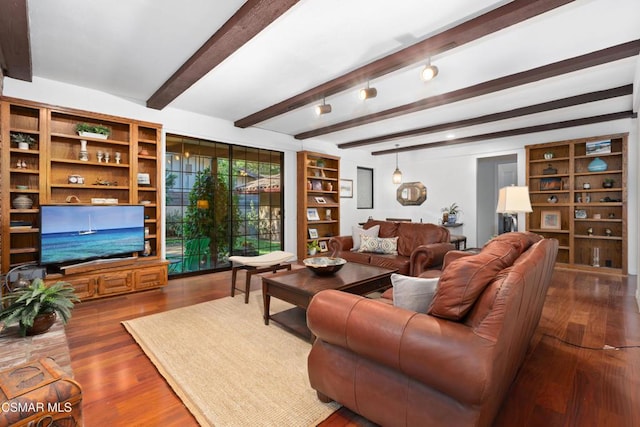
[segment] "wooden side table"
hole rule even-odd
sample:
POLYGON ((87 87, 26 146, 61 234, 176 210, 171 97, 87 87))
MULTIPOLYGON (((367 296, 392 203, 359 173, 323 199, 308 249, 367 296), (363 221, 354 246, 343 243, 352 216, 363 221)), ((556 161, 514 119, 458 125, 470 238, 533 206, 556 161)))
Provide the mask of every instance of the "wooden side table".
POLYGON ((454 244, 457 251, 458 250, 462 250, 466 249, 466 244, 467 240, 466 236, 460 235, 451 235, 450 238, 450 242, 454 244), (465 247, 461 248, 463 244, 464 246, 465 247))

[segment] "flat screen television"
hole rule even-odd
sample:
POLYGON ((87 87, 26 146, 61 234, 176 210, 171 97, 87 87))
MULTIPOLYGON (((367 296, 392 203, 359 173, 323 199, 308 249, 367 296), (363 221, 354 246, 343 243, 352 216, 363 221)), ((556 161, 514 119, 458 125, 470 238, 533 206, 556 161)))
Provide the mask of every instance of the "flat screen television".
POLYGON ((130 256, 135 252, 142 252, 144 248, 145 237, 144 230, 144 206, 140 205, 41 205, 40 210, 40 264, 45 265, 62 265, 91 260, 109 258, 126 255, 130 256))

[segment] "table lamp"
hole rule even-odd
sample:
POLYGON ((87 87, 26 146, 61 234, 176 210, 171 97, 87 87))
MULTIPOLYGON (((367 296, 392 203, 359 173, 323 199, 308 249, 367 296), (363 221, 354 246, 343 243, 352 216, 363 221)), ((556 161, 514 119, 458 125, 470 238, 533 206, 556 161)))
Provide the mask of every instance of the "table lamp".
POLYGON ((517 213, 527 213, 532 212, 528 188, 527 186, 511 186, 504 187, 499 190, 499 197, 496 212, 505 215, 508 219, 509 230, 505 231, 517 231, 517 213))

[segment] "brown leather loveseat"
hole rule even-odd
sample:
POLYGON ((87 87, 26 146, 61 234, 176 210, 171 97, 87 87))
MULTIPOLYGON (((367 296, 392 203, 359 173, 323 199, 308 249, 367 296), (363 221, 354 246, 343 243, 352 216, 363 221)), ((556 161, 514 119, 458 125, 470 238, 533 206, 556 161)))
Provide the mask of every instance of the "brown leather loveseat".
POLYGON ((320 291, 313 299, 307 311, 308 326, 317 338, 308 357, 309 382, 323 401, 334 400, 380 425, 391 426, 490 426, 495 417, 524 358, 530 341, 539 321, 558 250, 558 242, 525 232, 502 235, 488 243, 479 254, 461 257, 445 266, 432 299, 426 313, 418 313, 370 299, 333 290, 320 291))
POLYGON ((353 236, 337 236, 330 239, 328 245, 333 256, 344 258, 348 261, 373 265, 385 268, 397 269, 398 273, 411 276, 417 276, 427 269, 436 269, 441 266, 445 254, 456 247, 449 242, 450 238, 449 230, 445 227, 429 223, 417 223, 374 220, 369 220, 361 227, 366 230, 379 226, 378 237, 386 239, 397 237, 397 254, 387 254, 353 251, 354 243, 353 236))

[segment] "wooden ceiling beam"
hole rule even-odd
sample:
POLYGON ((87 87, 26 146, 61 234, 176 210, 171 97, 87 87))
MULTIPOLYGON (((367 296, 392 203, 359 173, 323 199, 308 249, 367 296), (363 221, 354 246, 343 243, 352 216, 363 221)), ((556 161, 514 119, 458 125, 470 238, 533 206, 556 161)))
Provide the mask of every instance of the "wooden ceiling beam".
POLYGON ((575 0, 515 0, 507 4, 433 36, 406 48, 356 69, 348 73, 236 121, 235 127, 245 128, 320 100, 331 95, 341 92, 361 83, 390 73, 417 62, 425 60, 429 57, 460 46, 480 38, 554 9, 574 1, 575 0))
POLYGON ((8 77, 26 81, 32 81, 32 68, 29 29, 27 0, 3 0, 0 4, 0 66, 3 70, 3 74, 8 77))
POLYGON ((438 124, 426 127, 399 132, 348 142, 343 143, 336 145, 341 149, 355 148, 391 140, 420 136, 447 130, 456 129, 498 121, 563 108, 599 101, 632 94, 633 92, 633 84, 628 84, 620 87, 587 93, 546 102, 510 110, 467 119, 438 124))
POLYGON ((190 87, 269 25, 300 0, 248 0, 215 34, 168 79, 146 102, 148 108, 162 109, 190 87))
POLYGON ((525 71, 498 78, 471 86, 446 93, 430 97, 382 111, 294 135, 295 139, 306 139, 404 115, 443 105, 484 95, 580 70, 637 55, 640 51, 640 39, 629 42, 525 71))
POLYGON ((480 135, 476 135, 450 140, 439 141, 400 148, 376 151, 371 153, 373 155, 379 155, 394 154, 397 152, 405 152, 456 145, 467 143, 508 137, 541 132, 585 125, 629 118, 637 118, 637 114, 632 111, 623 111, 619 112, 564 121, 532 126, 489 133, 480 135))

